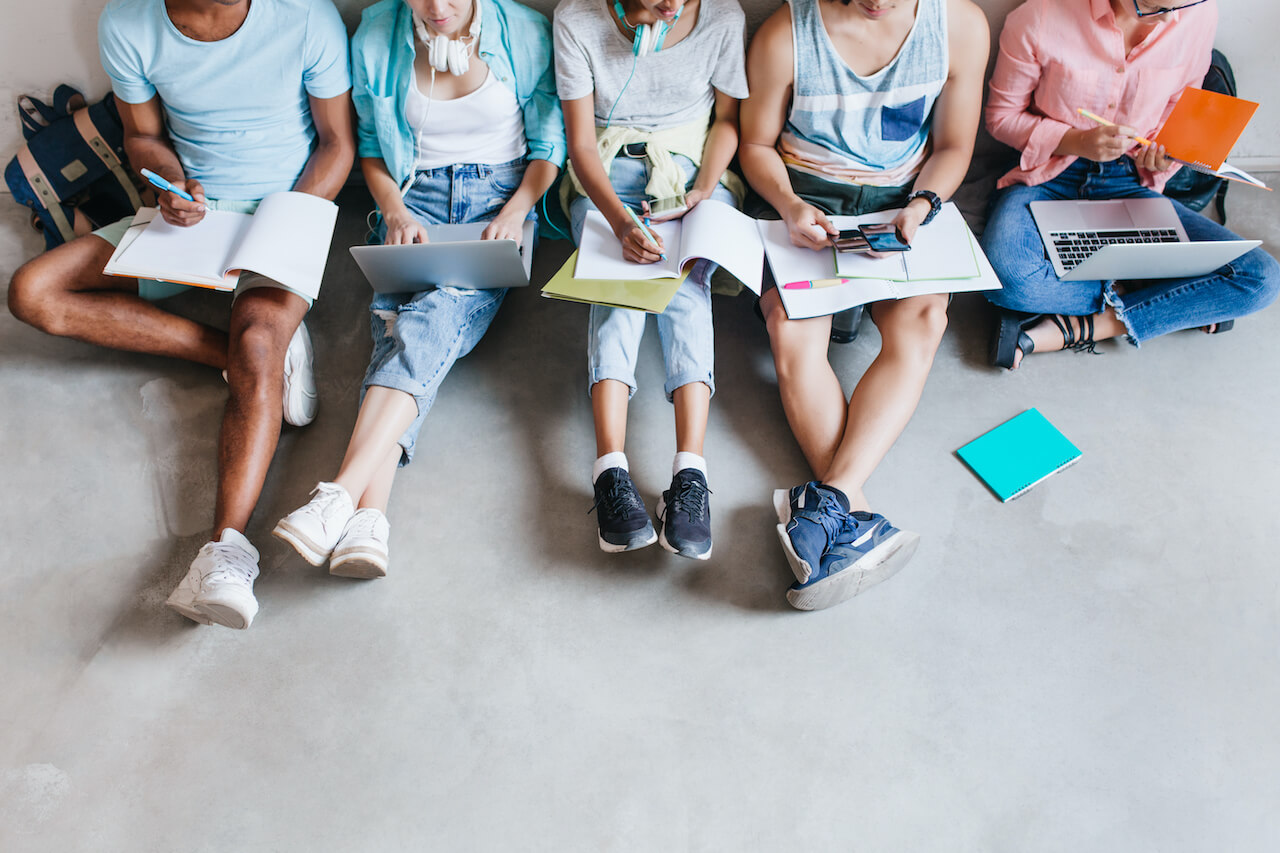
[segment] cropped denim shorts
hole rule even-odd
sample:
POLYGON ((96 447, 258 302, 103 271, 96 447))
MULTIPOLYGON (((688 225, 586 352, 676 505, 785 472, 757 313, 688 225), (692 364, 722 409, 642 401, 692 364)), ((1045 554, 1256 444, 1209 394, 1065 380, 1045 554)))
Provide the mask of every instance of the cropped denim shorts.
MULTIPOLYGON (((373 349, 361 392, 361 400, 370 386, 389 387, 412 395, 417 405, 417 416, 398 441, 403 451, 401 466, 412 460, 416 437, 443 381, 453 364, 477 345, 492 321, 505 296, 506 289, 469 290, 443 287, 412 293, 376 294, 370 306, 373 349)), ((524 159, 501 164, 462 164, 418 172, 403 199, 409 210, 423 225, 465 223, 492 219, 519 186, 526 168, 524 159)), ((380 244, 385 237, 385 225, 380 220, 375 234, 380 244)))

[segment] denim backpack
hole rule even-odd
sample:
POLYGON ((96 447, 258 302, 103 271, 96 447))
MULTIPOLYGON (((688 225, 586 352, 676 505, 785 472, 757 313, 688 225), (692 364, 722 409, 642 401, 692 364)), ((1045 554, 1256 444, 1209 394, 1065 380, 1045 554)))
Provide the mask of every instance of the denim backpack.
MULTIPOLYGON (((1185 166, 1170 178, 1164 189, 1164 194, 1197 211, 1202 210, 1213 200, 1221 223, 1226 223, 1225 198, 1229 184, 1227 180, 1203 173, 1185 166)), ((1213 49, 1211 57, 1211 64, 1202 84, 1202 89, 1233 96, 1237 94, 1236 82, 1230 63, 1220 51, 1213 49)))
POLYGON ((26 142, 5 168, 5 180, 16 201, 32 209, 32 226, 43 233, 49 249, 136 212, 152 194, 139 188, 129 172, 123 148, 123 129, 112 94, 95 104, 87 105, 82 93, 65 84, 57 87, 50 104, 25 95, 18 99, 19 114, 26 142))

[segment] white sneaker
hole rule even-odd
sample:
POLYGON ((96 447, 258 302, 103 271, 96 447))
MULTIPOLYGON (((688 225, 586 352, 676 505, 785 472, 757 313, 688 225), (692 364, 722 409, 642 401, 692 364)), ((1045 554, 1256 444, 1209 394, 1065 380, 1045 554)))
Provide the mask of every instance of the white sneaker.
POLYGON ((375 508, 364 508, 357 511, 347 523, 337 544, 333 550, 330 561, 330 574, 340 576, 367 579, 383 577, 387 574, 388 558, 389 522, 383 513, 375 508))
POLYGON ((199 585, 193 601, 194 608, 210 621, 230 628, 243 629, 249 627, 258 610, 258 604, 253 594, 253 584, 259 573, 259 553, 240 532, 226 527, 218 540, 203 545, 192 564, 191 573, 199 574, 199 585))
POLYGON ((173 590, 164 604, 184 617, 203 625, 211 625, 211 620, 194 607, 194 599, 200 588, 201 573, 198 566, 193 562, 183 579, 173 590))
POLYGON ((304 322, 300 322, 290 341, 285 358, 283 384, 283 418, 286 423, 295 426, 305 426, 314 419, 318 405, 318 398, 313 366, 313 349, 308 331, 304 322))
POLYGON ((310 502, 282 518, 274 528, 273 535, 289 543, 311 565, 320 566, 330 555, 355 511, 351 498, 345 489, 335 483, 321 482, 311 491, 313 496, 310 502))

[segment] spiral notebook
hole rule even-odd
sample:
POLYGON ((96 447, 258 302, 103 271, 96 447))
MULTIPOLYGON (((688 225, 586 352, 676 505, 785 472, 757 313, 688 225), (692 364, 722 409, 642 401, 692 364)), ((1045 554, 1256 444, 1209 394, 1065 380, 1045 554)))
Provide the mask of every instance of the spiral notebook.
POLYGON ((958 449, 956 453, 987 485, 1003 503, 1018 497, 1042 481, 1081 459, 1081 451, 1076 447, 1036 409, 1031 408, 958 449))
POLYGON ((1263 189, 1269 189, 1262 181, 1225 162, 1227 157, 1257 109, 1258 103, 1216 92, 1189 87, 1181 93, 1170 114, 1154 141, 1165 146, 1170 157, 1197 171, 1223 178, 1250 184, 1263 189))

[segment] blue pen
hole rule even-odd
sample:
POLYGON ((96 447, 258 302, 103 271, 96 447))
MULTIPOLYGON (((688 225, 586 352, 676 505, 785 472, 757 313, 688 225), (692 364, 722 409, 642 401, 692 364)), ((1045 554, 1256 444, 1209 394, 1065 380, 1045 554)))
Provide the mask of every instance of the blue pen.
MULTIPOLYGON (((624 205, 624 209, 633 221, 641 230, 646 239, 657 249, 659 245, 651 231, 647 228, 645 223, 640 220, 632 210, 624 205)), ((660 258, 664 261, 668 260, 666 254, 660 252, 660 258)))
POLYGON ((176 187, 164 178, 145 168, 141 168, 139 173, 154 186, 163 191, 171 192, 180 197, 186 200, 194 202, 195 200, 190 194, 176 187))

